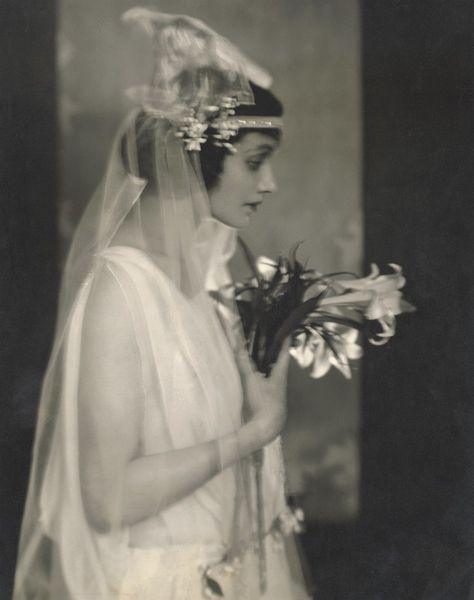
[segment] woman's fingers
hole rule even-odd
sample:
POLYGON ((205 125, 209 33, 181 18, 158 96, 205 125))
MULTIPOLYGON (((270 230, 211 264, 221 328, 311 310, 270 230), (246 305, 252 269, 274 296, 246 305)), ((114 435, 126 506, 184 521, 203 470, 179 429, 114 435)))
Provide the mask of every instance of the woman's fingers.
MULTIPOLYGON (((283 343, 277 360, 273 367, 271 376, 274 380, 279 379, 285 379, 287 373, 290 356, 289 350, 291 343, 291 338, 287 337, 283 343)), ((254 364, 245 346, 240 346, 235 352, 236 361, 240 371, 246 375, 257 374, 254 364)))
POLYGON ((247 375, 252 375, 255 371, 250 357, 247 348, 241 346, 235 353, 236 360, 238 367, 242 374, 247 375))
POLYGON ((277 360, 272 370, 272 378, 279 380, 285 380, 287 375, 288 366, 290 358, 289 350, 291 342, 291 338, 287 337, 283 343, 277 360))

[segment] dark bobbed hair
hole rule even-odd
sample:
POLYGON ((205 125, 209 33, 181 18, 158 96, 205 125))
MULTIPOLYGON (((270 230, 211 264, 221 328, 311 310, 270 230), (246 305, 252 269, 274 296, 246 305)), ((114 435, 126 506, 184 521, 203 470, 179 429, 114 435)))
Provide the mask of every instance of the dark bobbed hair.
MULTIPOLYGON (((127 147, 127 134, 122 138, 121 153, 126 169, 131 173, 147 180, 151 184, 156 185, 154 158, 155 137, 157 134, 156 121, 154 117, 150 117, 145 111, 141 111, 137 116, 135 123, 136 151, 137 166, 133 169, 128 156, 127 147)), ((203 181, 208 191, 216 186, 223 169, 225 157, 231 153, 228 149, 216 145, 213 140, 212 129, 209 129, 207 141, 202 145, 199 153, 199 159, 203 181)), ((246 116, 281 117, 283 113, 283 105, 270 90, 264 89, 250 81, 250 85, 254 98, 254 104, 241 104, 235 110, 237 116, 246 116)), ((247 133, 255 132, 263 134, 279 140, 281 136, 281 130, 277 128, 240 128, 238 134, 230 139, 231 143, 235 143, 242 139, 247 133)))
MULTIPOLYGON (((229 150, 223 147, 216 146, 212 138, 211 134, 201 148, 200 157, 202 175, 206 187, 209 191, 216 186, 223 169, 225 157, 230 154, 229 150)), ((283 114, 283 105, 270 90, 265 89, 250 82, 251 89, 254 97, 254 104, 247 105, 243 104, 239 105, 235 110, 237 116, 246 116, 281 117, 283 114)), ((281 130, 277 128, 250 128, 240 128, 238 134, 231 138, 230 142, 235 143, 242 139, 247 133, 255 132, 270 136, 275 139, 279 140, 281 136, 281 130)))

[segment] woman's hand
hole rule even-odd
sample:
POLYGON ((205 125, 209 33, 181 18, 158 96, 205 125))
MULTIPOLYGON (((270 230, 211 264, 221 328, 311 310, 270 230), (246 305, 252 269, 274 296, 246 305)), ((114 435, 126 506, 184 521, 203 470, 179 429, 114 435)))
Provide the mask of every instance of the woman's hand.
POLYGON ((241 375, 244 394, 244 416, 248 426, 251 426, 254 437, 254 442, 258 445, 257 449, 266 445, 280 434, 286 422, 287 408, 287 374, 290 355, 289 350, 290 341, 288 338, 282 346, 279 357, 273 368, 269 377, 264 377, 261 373, 257 372, 249 356, 247 349, 243 345, 236 354, 237 364, 241 375))

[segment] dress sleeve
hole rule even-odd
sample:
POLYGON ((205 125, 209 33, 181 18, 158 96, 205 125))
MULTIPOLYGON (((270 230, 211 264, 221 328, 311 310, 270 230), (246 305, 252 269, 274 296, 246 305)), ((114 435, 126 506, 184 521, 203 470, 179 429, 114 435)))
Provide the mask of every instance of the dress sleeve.
POLYGON ((121 525, 121 507, 117 505, 117 495, 121 487, 126 466, 139 452, 144 400, 140 355, 130 310, 118 279, 108 264, 104 262, 92 283, 84 314, 78 380, 78 437, 79 471, 84 509, 90 524, 100 532, 121 525))
POLYGON ((119 281, 105 261, 101 261, 81 286, 59 342, 53 353, 44 383, 42 403, 38 423, 33 474, 31 478, 26 511, 31 516, 23 538, 23 558, 17 570, 17 597, 23 600, 30 596, 20 594, 31 584, 48 586, 44 597, 60 598, 109 597, 119 581, 127 560, 128 530, 122 523, 126 465, 139 449, 143 404, 141 365, 132 317, 119 281))

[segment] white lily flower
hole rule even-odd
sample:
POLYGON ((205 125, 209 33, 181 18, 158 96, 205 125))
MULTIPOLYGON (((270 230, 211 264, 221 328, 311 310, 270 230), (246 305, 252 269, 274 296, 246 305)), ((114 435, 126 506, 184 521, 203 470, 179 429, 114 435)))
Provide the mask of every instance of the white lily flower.
POLYGON ((299 334, 296 339, 297 343, 295 347, 290 348, 290 353, 302 368, 306 368, 312 365, 311 377, 317 379, 322 377, 327 374, 331 367, 335 367, 342 373, 345 378, 350 379, 351 375, 350 360, 358 360, 362 357, 363 351, 361 346, 357 343, 358 337, 358 332, 354 329, 336 324, 330 323, 325 326, 331 338, 332 344, 337 354, 337 356, 319 333, 315 330, 306 342, 305 334, 299 334))
POLYGON ((311 378, 317 379, 322 377, 327 374, 331 367, 330 357, 333 353, 327 349, 324 340, 318 335, 311 338, 314 354, 314 359, 313 368, 310 374, 311 378))
MULTIPOLYGON (((278 263, 271 259, 265 256, 259 256, 256 261, 256 267, 259 273, 265 281, 271 281, 279 267, 278 263)), ((284 275, 281 281, 284 283, 288 281, 288 274, 286 268, 282 267, 282 272, 284 275)))
POLYGON ((390 274, 380 275, 380 271, 377 265, 371 263, 371 272, 366 278, 357 278, 346 280, 338 280, 338 284, 344 289, 351 290, 372 290, 381 294, 388 293, 401 288, 405 285, 406 281, 402 273, 402 268, 398 265, 394 263, 388 263, 394 272, 390 274))
POLYGON ((375 293, 373 298, 366 310, 365 315, 367 319, 372 320, 380 319, 388 314, 396 315, 402 313, 401 304, 402 293, 398 291, 394 291, 386 294, 381 294, 375 293))
POLYGON ((393 314, 388 313, 382 317, 378 319, 378 321, 382 328, 382 332, 377 333, 375 338, 370 338, 369 341, 372 345, 383 345, 388 342, 389 339, 395 335, 396 318, 393 314))
POLYGON ((337 280, 334 284, 334 289, 345 292, 340 295, 324 298, 319 305, 330 311, 337 311, 338 307, 346 307, 354 309, 361 309, 366 319, 371 320, 377 320, 382 328, 382 332, 369 341, 375 345, 381 345, 387 342, 395 333, 395 316, 402 313, 402 294, 400 290, 405 284, 406 280, 403 276, 401 267, 394 263, 390 263, 393 273, 381 276, 377 265, 371 264, 371 273, 365 278, 355 278, 347 280, 337 280))
POLYGON ((370 301, 365 313, 367 319, 379 319, 389 312, 396 315, 401 313, 401 298, 402 294, 399 290, 405 285, 406 281, 402 274, 402 270, 400 266, 391 262, 390 265, 394 272, 386 275, 379 275, 379 270, 376 264, 371 264, 371 271, 370 275, 364 278, 337 281, 337 286, 350 292, 366 292, 360 298, 360 302, 370 297, 370 301))
POLYGON ((306 338, 305 334, 301 333, 295 339, 298 345, 290 347, 289 351, 291 356, 295 359, 301 368, 307 368, 313 363, 314 359, 314 351, 310 344, 305 343, 306 338))
POLYGON ((362 357, 363 351, 361 346, 357 344, 358 334, 357 330, 339 325, 330 323, 325 326, 330 332, 332 344, 335 349, 337 356, 320 335, 319 350, 316 357, 315 365, 312 376, 316 378, 320 377, 328 371, 332 367, 337 368, 346 379, 350 379, 352 375, 350 365, 350 360, 358 360, 362 357), (316 363, 319 360, 322 366, 318 369, 316 363))
POLYGON ((265 256, 259 256, 256 260, 256 267, 259 273, 265 280, 269 280, 273 277, 276 270, 278 266, 275 261, 265 256))

